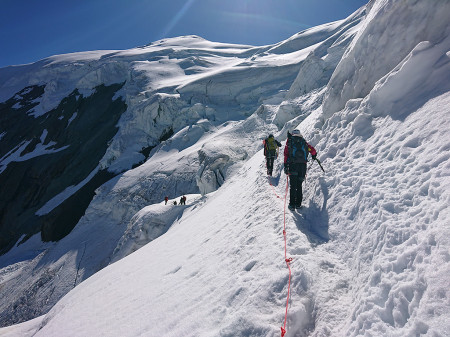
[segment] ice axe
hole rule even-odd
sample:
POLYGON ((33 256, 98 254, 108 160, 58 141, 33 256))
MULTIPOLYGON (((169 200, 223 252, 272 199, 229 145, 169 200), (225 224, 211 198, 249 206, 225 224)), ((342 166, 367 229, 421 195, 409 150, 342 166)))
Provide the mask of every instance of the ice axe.
POLYGON ((314 157, 315 162, 316 160, 317 162, 324 173, 326 172, 324 170, 319 159, 315 158, 314 157))

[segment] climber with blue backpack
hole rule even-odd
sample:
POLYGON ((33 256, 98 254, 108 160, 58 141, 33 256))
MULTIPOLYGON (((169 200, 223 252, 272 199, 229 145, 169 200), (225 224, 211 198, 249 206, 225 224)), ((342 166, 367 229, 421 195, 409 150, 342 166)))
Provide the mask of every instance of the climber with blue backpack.
POLYGON ((291 134, 289 131, 284 152, 284 170, 287 175, 289 175, 290 189, 290 196, 289 209, 294 210, 292 209, 300 208, 302 203, 302 183, 305 179, 308 159, 308 155, 311 154, 313 160, 316 160, 317 153, 313 146, 307 143, 298 129, 294 129, 291 134))
POLYGON ((278 148, 282 146, 282 144, 274 138, 273 134, 269 134, 269 136, 263 141, 264 149, 264 155, 266 158, 266 162, 267 174, 272 177, 273 168, 273 164, 278 155, 278 148))

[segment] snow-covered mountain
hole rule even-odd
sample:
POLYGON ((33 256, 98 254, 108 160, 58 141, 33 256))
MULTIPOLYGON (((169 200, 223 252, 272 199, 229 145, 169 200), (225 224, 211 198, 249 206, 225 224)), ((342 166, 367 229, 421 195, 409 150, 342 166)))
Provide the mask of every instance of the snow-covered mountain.
POLYGON ((1 196, 0 322, 3 326, 25 322, 0 329, 0 336, 278 336, 284 326, 288 336, 446 336, 450 330, 450 254, 449 250, 450 158, 449 119, 450 92, 450 1, 372 1, 345 20, 309 29, 275 45, 259 47, 214 43, 195 36, 167 39, 128 51, 99 51, 56 56, 31 64, 0 69, 0 170, 1 196), (287 180, 278 157, 273 179, 266 176, 261 140, 272 132, 281 142, 292 128, 298 128, 318 152, 326 173, 314 162, 309 165, 304 198, 305 209, 294 213, 286 209, 287 180), (291 278, 285 262, 285 242, 292 272, 291 278), (186 194, 187 205, 171 204, 186 194), (171 201, 165 206, 163 198, 167 195, 171 201))

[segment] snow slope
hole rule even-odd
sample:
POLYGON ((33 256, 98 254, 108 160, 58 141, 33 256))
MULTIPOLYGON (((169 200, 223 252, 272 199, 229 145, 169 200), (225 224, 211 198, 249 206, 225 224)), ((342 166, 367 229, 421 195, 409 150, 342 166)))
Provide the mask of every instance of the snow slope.
MULTIPOLYGON (((445 1, 424 2, 379 0, 368 3, 369 13, 358 28, 351 26, 332 43, 351 42, 335 68, 326 63, 333 57, 333 47, 327 47, 328 53, 321 56, 319 48, 299 53, 278 45, 275 50, 305 57, 289 88, 262 99, 262 105, 248 117, 224 123, 214 123, 205 119, 180 129, 171 139, 152 150, 150 159, 144 164, 117 177, 100 188, 85 215, 71 234, 56 244, 41 244, 34 238, 10 251, 1 261, 13 261, 0 270, 4 290, 21 285, 34 271, 39 270, 42 287, 34 291, 57 291, 60 296, 68 292, 48 313, 32 321, 1 329, 0 336, 279 336, 284 319, 289 275, 284 259, 283 229, 286 225, 288 256, 293 258, 286 336, 447 336, 450 329, 450 227, 450 141, 449 136, 450 76, 449 3, 445 1), (287 130, 298 127, 317 151, 327 173, 322 172, 316 163, 310 163, 305 188, 304 209, 293 213, 287 210, 285 201, 287 177, 283 174, 281 157, 277 159, 273 178, 266 177, 260 140, 270 132, 284 142, 287 130), (163 205, 162 196, 170 193, 172 201, 189 192, 187 206, 163 205), (195 187, 205 195, 194 193, 195 187), (159 198, 152 202, 156 190, 159 198)), ((180 86, 180 95, 199 93, 206 79, 200 79, 180 86)), ((227 83, 233 70, 215 73, 227 83)), ((239 76, 232 96, 245 86, 239 76)), ((217 86, 216 102, 221 102, 222 83, 217 86)), ((266 62, 282 62, 274 52, 266 62)))
MULTIPOLYGON (((415 126, 430 114, 446 117, 442 106, 450 105, 450 94, 432 100, 405 120, 393 123, 388 116, 380 122, 370 139, 345 135, 346 131, 336 127, 334 134, 344 133, 342 143, 349 141, 353 144, 347 148, 346 163, 323 160, 328 173, 324 176, 315 164, 311 164, 306 184, 306 208, 298 213, 286 212, 288 255, 292 258, 293 277, 288 319, 288 335, 334 335, 341 336, 380 335, 385 336, 436 335, 445 336, 448 328, 448 252, 449 152, 438 161, 433 152, 427 153, 410 145, 423 137, 431 147, 441 143, 449 122, 441 128, 439 118, 420 131, 415 126), (405 147, 406 157, 399 151, 395 170, 373 165, 374 150, 381 159, 405 147), (396 129, 398 149, 378 144, 396 129), (426 162, 430 162, 430 170, 421 180, 415 177, 426 162), (416 194, 401 188, 406 183, 409 190, 420 192, 416 194)), ((285 185, 286 179, 278 159, 275 178, 266 178, 262 151, 244 163, 243 167, 217 191, 186 207, 181 218, 172 225, 168 232, 136 252, 107 267, 81 284, 61 300, 42 320, 36 336, 76 336, 85 335, 132 336, 136 335, 193 336, 276 336, 283 321, 288 275, 284 262, 283 231, 285 185)), ((180 206, 167 205, 169 211, 180 206)))
MULTIPOLYGON (((266 132, 276 132, 281 121, 295 118, 300 104, 287 100, 282 109, 277 109, 294 83, 301 86, 302 78, 295 78, 306 58, 316 52, 327 60, 328 77, 336 66, 364 16, 364 8, 345 20, 307 30, 275 45, 262 47, 240 46, 210 42, 195 36, 183 37, 158 41, 147 46, 126 51, 100 51, 57 56, 23 67, 0 69, 0 75, 15 73, 1 84, 2 93, 14 92, 23 86, 46 83, 44 94, 35 108, 36 114, 44 111, 76 88, 87 96, 98 84, 124 83, 120 93, 128 106, 118 123, 119 130, 111 141, 103 158, 93 172, 75 185, 70 186, 54 196, 36 211, 38 215, 45 214, 87 183, 97 170, 106 168, 117 173, 124 172, 96 190, 96 196, 77 225, 69 235, 56 243, 40 243, 38 237, 27 241, 0 257, 0 266, 5 267, 0 300, 1 324, 12 324, 44 314, 69 290, 104 267, 166 231, 170 224, 160 225, 160 230, 150 230, 134 216, 149 205, 160 203, 166 195, 173 199, 185 194, 209 193, 220 187, 226 179, 234 175, 241 165, 259 150, 266 132), (127 170, 145 158, 141 149, 152 148, 148 162, 133 170, 127 170), (138 229, 143 227, 150 232, 141 241, 138 229), (139 243, 125 242, 128 237, 134 237, 139 243), (169 135, 173 136, 161 142, 161 136, 169 135)), ((315 94, 312 99, 303 99, 304 104, 315 105, 322 99, 315 94)))

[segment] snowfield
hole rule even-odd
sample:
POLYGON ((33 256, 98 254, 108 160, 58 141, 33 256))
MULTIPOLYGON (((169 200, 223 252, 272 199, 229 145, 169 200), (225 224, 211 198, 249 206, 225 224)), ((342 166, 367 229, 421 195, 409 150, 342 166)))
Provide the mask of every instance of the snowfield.
MULTIPOLYGON (((56 56, 19 69, 16 77, 0 81, 3 100, 29 84, 61 73, 63 67, 83 69, 45 95, 35 114, 76 85, 87 91, 99 83, 127 80, 122 93, 129 106, 100 165, 122 173, 100 187, 80 222, 68 236, 55 243, 42 243, 38 234, 0 257, 0 309, 18 324, 0 328, 0 336, 193 336, 280 336, 286 316, 286 336, 423 336, 444 337, 450 334, 450 96, 450 1, 374 0, 347 19, 302 32, 274 46, 253 47, 218 44, 195 37, 169 39, 128 51, 90 52, 56 56), (294 212, 287 209, 288 178, 283 171, 282 153, 288 130, 299 128, 307 141, 316 148, 325 173, 316 162, 310 162, 304 187, 303 208, 294 212), (267 177, 261 141, 271 132, 284 145, 274 165, 274 177, 267 177), (159 144, 153 143, 150 120, 157 115, 174 122, 174 135, 159 144), (154 145, 146 162, 131 170, 141 145, 154 145), (176 58, 156 53, 171 47, 176 58), (183 195, 187 195, 187 205, 173 205, 183 195), (95 72, 86 72, 85 61, 97 67, 95 72), (285 259, 285 248, 292 274, 290 279, 285 259)), ((11 67, 0 69, 0 75, 12 72, 11 67)))

